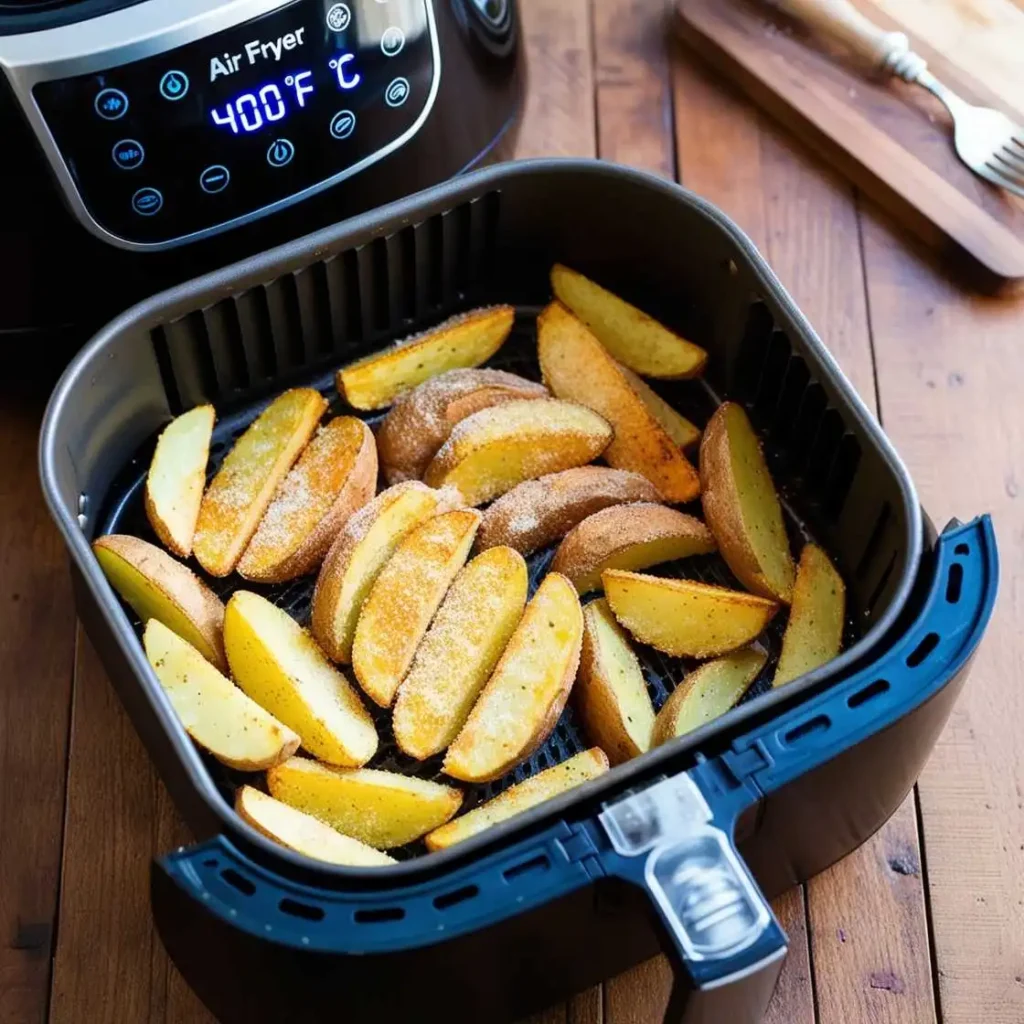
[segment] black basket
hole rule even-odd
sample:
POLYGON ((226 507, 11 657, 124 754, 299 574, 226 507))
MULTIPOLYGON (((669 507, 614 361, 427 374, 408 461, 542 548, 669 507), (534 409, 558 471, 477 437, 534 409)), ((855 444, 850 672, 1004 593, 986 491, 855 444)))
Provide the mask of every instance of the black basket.
MULTIPOLYGON (((500 166, 479 172, 184 285, 136 306, 101 332, 69 367, 50 404, 40 446, 45 495, 72 554, 79 611, 119 693, 184 816, 199 837, 222 836, 272 871, 318 886, 379 890, 412 884, 517 842, 550 822, 669 771, 678 772, 730 748, 745 733, 848 678, 893 643, 913 614, 912 594, 921 584, 923 519, 908 475, 869 412, 746 237, 715 208, 674 185, 638 172, 590 161, 543 161, 500 166), (519 312, 513 336, 492 364, 537 377, 533 318, 550 296, 547 273, 556 259, 585 272, 709 350, 705 380, 657 383, 661 395, 700 426, 725 397, 743 403, 760 434, 783 500, 793 541, 815 538, 834 560, 847 585, 850 615, 843 655, 777 692, 761 680, 738 707, 714 722, 448 851, 414 857, 377 871, 317 864, 264 839, 235 815, 229 799, 240 777, 199 754, 182 729, 140 649, 137 623, 107 585, 89 548, 89 539, 112 530, 150 537, 140 495, 155 436, 170 416, 203 401, 218 407, 212 464, 216 465, 236 435, 286 386, 312 383, 331 399, 331 413, 350 412, 333 389, 334 368, 462 309, 498 302, 512 302, 519 312)), ((587 745, 570 706, 545 745, 513 775, 516 780, 563 759, 587 745)), ((640 653, 654 703, 659 707, 688 666, 646 648, 640 653)), ((312 579, 259 589, 302 621, 307 615, 312 579)), ((733 580, 717 555, 659 569, 728 584, 733 580)), ((432 777, 440 772, 437 760, 417 765, 385 741, 373 763, 432 777)), ((531 583, 535 586, 551 555, 547 550, 531 558, 531 583)), ((782 622, 764 638, 771 654, 764 678, 770 678, 782 622)), ((468 793, 467 805, 512 781, 511 777, 468 793)), ((207 579, 225 597, 237 583, 207 579)), ((387 714, 377 725, 388 738, 387 714)))

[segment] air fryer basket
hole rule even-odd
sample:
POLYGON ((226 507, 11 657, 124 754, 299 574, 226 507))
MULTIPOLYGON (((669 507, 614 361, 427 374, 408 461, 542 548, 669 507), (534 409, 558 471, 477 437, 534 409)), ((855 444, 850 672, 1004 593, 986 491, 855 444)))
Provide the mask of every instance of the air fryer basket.
MULTIPOLYGON (((584 161, 541 161, 490 168, 298 241, 155 297, 129 311, 99 334, 69 368, 50 403, 40 447, 45 494, 71 551, 80 615, 178 805, 199 837, 223 835, 269 869, 328 888, 402 886, 510 846, 571 809, 597 803, 667 771, 677 772, 725 749, 741 735, 849 679, 894 642, 913 615, 913 587, 921 591, 922 517, 907 472, 814 333, 745 237, 714 208, 675 186, 624 168, 584 161), (218 406, 212 467, 270 398, 288 385, 313 383, 331 399, 331 414, 349 411, 333 389, 332 369, 458 310, 499 301, 517 305, 517 328, 493 364, 536 378, 533 317, 550 296, 547 273, 555 259, 575 267, 623 294, 710 351, 705 381, 657 384, 664 397, 701 425, 724 397, 743 402, 762 437, 794 540, 813 537, 831 554, 847 584, 850 615, 843 655, 778 692, 761 679, 740 706, 718 720, 453 849, 419 858, 411 847, 403 864, 374 871, 317 864, 272 844, 236 817, 229 800, 241 776, 200 755, 182 730, 142 654, 135 621, 105 583, 87 544, 91 538, 114 530, 149 537, 140 492, 156 434, 170 416, 203 401, 218 406)), ((513 775, 519 780, 587 746, 570 707, 545 745, 513 775)), ((659 707, 688 666, 647 648, 641 654, 652 697, 659 707)), ((438 760, 419 764, 401 756, 390 741, 386 714, 380 717, 381 750, 372 764, 432 777, 439 774, 438 760)), ((312 579, 259 589, 302 620, 307 615, 312 579)), ((728 584, 732 581, 721 559, 711 555, 662 570, 728 584)), ((512 781, 512 777, 467 793, 467 806, 512 781)), ((550 550, 531 559, 531 584, 535 586, 550 557, 550 550)), ((207 579, 225 597, 240 581, 207 579)), ((774 664, 781 623, 765 638, 774 664)))

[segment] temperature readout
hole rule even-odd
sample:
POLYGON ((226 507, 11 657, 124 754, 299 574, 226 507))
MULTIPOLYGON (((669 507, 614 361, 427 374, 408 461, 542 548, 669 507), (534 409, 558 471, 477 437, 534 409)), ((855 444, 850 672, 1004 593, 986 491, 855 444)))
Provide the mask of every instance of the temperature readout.
MULTIPOLYGON (((234 134, 247 134, 257 132, 265 126, 285 119, 293 108, 306 108, 307 97, 316 92, 312 70, 304 70, 285 76, 281 82, 269 82, 256 89, 242 93, 221 107, 211 107, 210 116, 214 124, 228 129, 234 134)), ((354 54, 343 54, 330 60, 329 65, 340 89, 351 90, 359 85, 363 77, 353 67, 354 54)))

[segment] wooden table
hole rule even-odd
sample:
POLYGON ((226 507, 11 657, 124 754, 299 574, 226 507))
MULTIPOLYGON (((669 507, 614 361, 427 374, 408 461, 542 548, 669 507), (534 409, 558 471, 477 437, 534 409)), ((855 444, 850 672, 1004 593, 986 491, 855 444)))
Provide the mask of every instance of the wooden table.
MULTIPOLYGON (((791 938, 791 951, 768 1019, 779 1024, 928 1024, 1020 1024, 1024 1019, 1024 712, 1020 623, 1024 617, 1024 354, 1024 302, 969 296, 852 189, 664 38, 661 0, 522 0, 532 82, 519 153, 599 156, 673 176, 726 209, 751 234, 897 443, 936 522, 991 510, 1001 542, 1003 578, 999 607, 965 692, 916 789, 884 829, 849 859, 779 900, 776 909, 791 938)), ((41 402, 4 391, 0 418, 0 1022, 200 1022, 210 1018, 169 963, 151 927, 146 889, 150 857, 189 839, 74 618, 64 554, 38 494, 35 447, 41 402)), ((920 26, 933 47, 956 44, 971 29, 964 60, 996 89, 1024 88, 1019 56, 1024 42, 1024 0, 959 0, 940 17, 925 0, 881 0, 890 12, 920 26), (977 33, 994 37, 1001 59, 987 59, 977 33)), ((549 1024, 644 1024, 659 1020, 668 981, 665 964, 655 960, 538 1017, 549 1024)))

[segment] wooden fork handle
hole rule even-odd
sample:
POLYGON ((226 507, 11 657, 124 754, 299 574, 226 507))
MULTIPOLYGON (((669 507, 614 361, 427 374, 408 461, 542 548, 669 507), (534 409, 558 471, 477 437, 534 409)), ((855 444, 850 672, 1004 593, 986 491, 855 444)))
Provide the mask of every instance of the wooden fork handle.
POLYGON ((847 0, 775 0, 775 6, 819 33, 844 45, 855 55, 866 60, 879 69, 892 71, 898 58, 909 50, 909 41, 903 33, 887 31, 875 24, 847 0))

